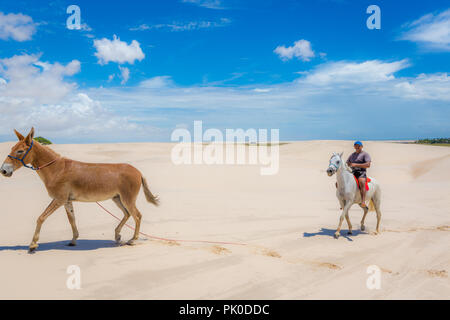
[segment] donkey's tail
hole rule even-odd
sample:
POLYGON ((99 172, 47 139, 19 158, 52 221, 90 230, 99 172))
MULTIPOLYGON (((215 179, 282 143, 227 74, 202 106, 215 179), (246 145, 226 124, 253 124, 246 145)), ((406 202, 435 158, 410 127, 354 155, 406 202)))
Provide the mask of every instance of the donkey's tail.
POLYGON ((159 205, 159 200, 158 196, 154 196, 151 192, 148 186, 146 179, 143 177, 140 179, 142 180, 142 184, 145 196, 148 202, 150 202, 157 206, 159 205))

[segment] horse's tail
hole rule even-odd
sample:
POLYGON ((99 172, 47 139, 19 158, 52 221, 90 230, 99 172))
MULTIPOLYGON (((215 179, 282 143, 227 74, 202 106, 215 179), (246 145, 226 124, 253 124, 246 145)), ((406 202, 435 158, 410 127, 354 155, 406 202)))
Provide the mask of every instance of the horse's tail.
POLYGON ((149 202, 157 206, 159 205, 159 200, 158 196, 154 196, 151 192, 148 186, 146 179, 143 177, 141 177, 142 183, 143 188, 145 196, 148 202, 149 202))

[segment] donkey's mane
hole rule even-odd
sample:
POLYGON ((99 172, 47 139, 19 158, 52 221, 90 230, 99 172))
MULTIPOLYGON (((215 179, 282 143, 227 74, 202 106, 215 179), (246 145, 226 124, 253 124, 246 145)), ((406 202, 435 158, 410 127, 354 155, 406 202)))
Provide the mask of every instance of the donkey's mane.
POLYGON ((51 148, 36 141, 33 143, 39 143, 39 146, 43 148, 46 151, 52 155, 56 157, 60 157, 60 154, 59 154, 53 150, 51 148))

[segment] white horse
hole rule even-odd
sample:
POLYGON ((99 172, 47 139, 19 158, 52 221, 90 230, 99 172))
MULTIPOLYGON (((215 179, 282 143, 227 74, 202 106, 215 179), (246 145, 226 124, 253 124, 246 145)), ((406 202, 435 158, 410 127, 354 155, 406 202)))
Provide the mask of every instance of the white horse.
MULTIPOLYGON (((349 228, 348 234, 352 234, 352 227, 348 213, 351 206, 356 203, 361 205, 361 195, 352 171, 342 159, 342 154, 334 153, 333 154, 330 159, 329 166, 326 173, 331 177, 335 172, 337 177, 337 189, 336 194, 341 206, 342 212, 337 230, 334 235, 336 239, 340 236, 340 232, 344 217, 345 217, 349 228)), ((368 211, 376 211, 377 219, 376 234, 380 233, 379 226, 380 228, 381 213, 380 209, 381 195, 381 190, 375 179, 371 178, 371 181, 367 183, 369 189, 366 193, 366 200, 370 203, 368 208, 363 206, 364 213, 361 222, 361 231, 365 230, 364 222, 368 211)))

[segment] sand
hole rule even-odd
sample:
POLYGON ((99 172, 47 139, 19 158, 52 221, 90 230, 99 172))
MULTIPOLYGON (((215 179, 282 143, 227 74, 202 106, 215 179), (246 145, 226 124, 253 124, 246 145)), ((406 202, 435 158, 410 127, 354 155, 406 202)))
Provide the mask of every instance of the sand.
MULTIPOLYGON (((0 299, 323 299, 450 299, 450 196, 450 148, 387 142, 367 142, 364 149, 372 155, 373 163, 368 175, 377 179, 382 188, 382 234, 374 235, 376 216, 369 212, 364 233, 359 230, 362 210, 355 205, 349 212, 355 233, 347 237, 347 227, 344 223, 340 239, 333 238, 340 212, 335 193, 335 177, 328 177, 325 172, 331 152, 344 151, 346 157, 353 149, 350 141, 307 141, 295 142, 280 146, 280 169, 277 175, 262 176, 257 165, 173 165, 170 159, 171 143, 146 143, 83 145, 52 145, 53 149, 66 157, 87 162, 127 162, 137 167, 147 177, 151 191, 161 197, 161 206, 157 208, 146 202, 141 191, 137 204, 143 214, 142 231, 152 235, 177 239, 194 239, 246 243, 246 246, 148 240, 143 235, 135 246, 115 246, 114 229, 118 222, 94 203, 73 203, 80 236, 77 247, 66 247, 72 235, 64 209, 59 209, 47 220, 42 229, 39 248, 33 256, 27 253, 37 218, 50 201, 43 184, 35 172, 22 168, 10 178, 0 177, 0 299), (67 286, 67 267, 77 265, 81 272, 81 289, 70 290, 67 286), (366 282, 369 276, 366 268, 375 264, 381 272, 380 289, 368 289, 366 282)), ((7 156, 13 143, 0 143, 0 157, 7 156)), ((122 212, 111 201, 101 203, 120 217, 122 212)), ((122 239, 131 238, 131 230, 123 228, 122 239)))

